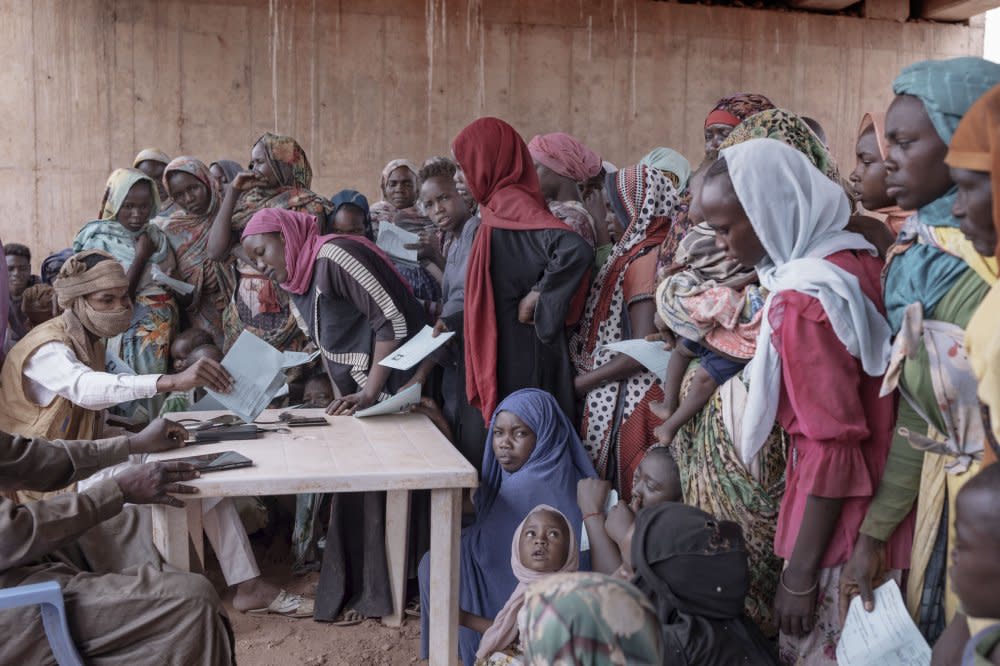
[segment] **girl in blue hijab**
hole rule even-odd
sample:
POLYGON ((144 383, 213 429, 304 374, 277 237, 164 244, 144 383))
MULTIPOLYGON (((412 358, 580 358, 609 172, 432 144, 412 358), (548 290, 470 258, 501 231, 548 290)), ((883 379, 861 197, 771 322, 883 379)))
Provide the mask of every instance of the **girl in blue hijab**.
MULTIPOLYGON (((576 501, 576 489, 580 479, 597 477, 593 466, 574 428, 551 394, 537 389, 523 389, 508 396, 492 414, 483 460, 483 478, 474 498, 475 520, 461 534, 460 567, 460 609, 476 615, 494 618, 519 583, 511 569, 509 545, 520 522, 539 504, 549 504, 566 515, 579 543, 582 516, 576 501)), ((428 653, 429 557, 425 555, 419 567, 421 607, 421 656, 426 659, 428 653)), ((464 665, 472 666, 481 635, 464 627, 459 630, 459 649, 464 665)))

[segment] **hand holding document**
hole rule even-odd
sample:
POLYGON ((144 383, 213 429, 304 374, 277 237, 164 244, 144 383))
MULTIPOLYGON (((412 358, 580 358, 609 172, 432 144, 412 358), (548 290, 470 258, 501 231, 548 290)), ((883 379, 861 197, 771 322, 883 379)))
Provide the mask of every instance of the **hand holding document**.
POLYGON ((379 235, 376 244, 391 257, 416 264, 418 263, 418 251, 405 248, 407 244, 419 243, 420 239, 418 235, 405 230, 396 225, 389 223, 384 223, 379 226, 379 235))
POLYGON ((893 579, 874 590, 875 609, 870 613, 865 611, 860 596, 852 599, 836 651, 837 663, 841 666, 927 666, 931 660, 931 649, 912 620, 903 602, 899 588, 893 579))
POLYGON ((177 279, 171 277, 164 273, 157 264, 153 264, 151 270, 151 277, 153 281, 174 291, 183 295, 189 295, 195 291, 195 286, 177 279))
POLYGON ((287 352, 283 353, 245 329, 221 362, 222 366, 232 375, 234 382, 232 391, 225 395, 208 389, 207 395, 247 423, 253 422, 286 385, 285 369, 307 362, 316 355, 287 352))
POLYGON ((443 345, 454 336, 454 332, 441 333, 436 337, 432 337, 434 329, 430 326, 425 325, 423 329, 407 342, 378 364, 393 369, 406 370, 410 369, 443 345))
POLYGON ((664 349, 662 342, 639 339, 631 339, 605 345, 601 348, 625 354, 635 359, 660 379, 664 379, 671 352, 664 349))
POLYGON ((412 406, 419 403, 421 396, 421 384, 413 384, 395 395, 385 400, 363 410, 359 411, 353 415, 357 418, 362 418, 374 416, 396 414, 406 411, 412 406))

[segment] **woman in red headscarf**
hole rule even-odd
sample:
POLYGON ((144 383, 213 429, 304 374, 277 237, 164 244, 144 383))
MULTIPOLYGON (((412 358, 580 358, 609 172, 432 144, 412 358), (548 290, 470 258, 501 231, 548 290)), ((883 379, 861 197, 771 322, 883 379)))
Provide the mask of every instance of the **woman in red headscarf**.
POLYGON ((453 152, 465 175, 470 192, 480 204, 481 225, 468 262, 464 321, 467 391, 470 403, 479 408, 487 421, 500 400, 518 389, 533 387, 548 391, 556 398, 564 412, 573 420, 575 413, 574 373, 568 350, 566 328, 580 318, 589 283, 590 268, 594 260, 593 250, 581 237, 549 212, 542 197, 533 160, 521 136, 508 124, 496 118, 480 118, 462 130, 453 142, 453 152))

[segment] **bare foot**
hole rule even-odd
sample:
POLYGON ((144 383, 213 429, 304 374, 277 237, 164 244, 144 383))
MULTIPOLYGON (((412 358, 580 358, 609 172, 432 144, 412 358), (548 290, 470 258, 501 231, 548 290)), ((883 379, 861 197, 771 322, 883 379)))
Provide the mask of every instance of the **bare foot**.
POLYGON ((243 612, 250 610, 267 607, 279 595, 280 587, 259 577, 242 582, 237 585, 233 603, 233 607, 237 610, 243 612))

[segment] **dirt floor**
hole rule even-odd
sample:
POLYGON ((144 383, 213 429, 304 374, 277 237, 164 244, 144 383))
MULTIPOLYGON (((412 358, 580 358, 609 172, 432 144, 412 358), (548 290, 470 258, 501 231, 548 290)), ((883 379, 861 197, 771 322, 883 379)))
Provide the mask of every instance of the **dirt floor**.
MULTIPOLYGON (((260 616, 243 614, 233 610, 226 600, 236 637, 237 663, 241 666, 287 666, 299 664, 313 666, 400 666, 419 663, 419 621, 410 617, 403 627, 397 629, 385 627, 378 621, 368 620, 352 627, 337 627, 307 619, 292 619, 275 616, 260 616)), ((287 586, 291 591, 311 593, 315 586, 316 574, 311 574, 287 586)))
MULTIPOLYGON (((223 598, 235 633, 237 663, 241 666, 401 666, 419 663, 419 622, 417 618, 407 617, 400 628, 385 627, 377 620, 367 620, 351 627, 340 627, 307 619, 294 619, 271 615, 262 616, 241 613, 231 607, 232 592, 226 590, 216 562, 210 555, 206 574, 215 584, 223 598)), ((287 549, 287 532, 266 539, 257 534, 251 538, 264 576, 291 592, 314 596, 319 573, 310 573, 299 576, 290 574, 292 558, 287 549)))

